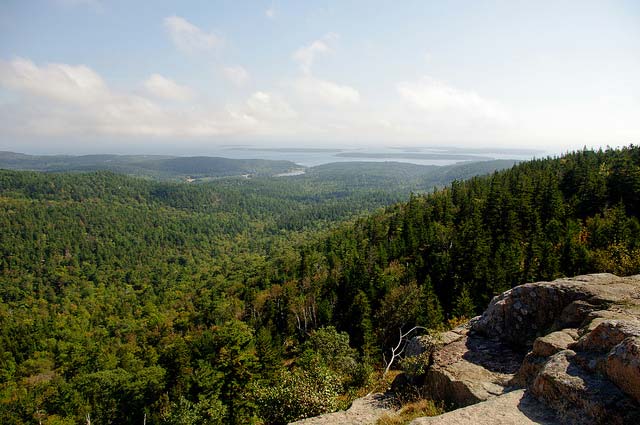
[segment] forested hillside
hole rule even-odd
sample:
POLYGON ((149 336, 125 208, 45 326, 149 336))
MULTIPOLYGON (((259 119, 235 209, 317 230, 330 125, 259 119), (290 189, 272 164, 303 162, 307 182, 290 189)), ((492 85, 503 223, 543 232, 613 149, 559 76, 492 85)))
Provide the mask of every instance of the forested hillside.
POLYGON ((492 296, 521 283, 593 272, 611 272, 621 275, 640 273, 640 148, 630 147, 622 150, 576 152, 557 159, 534 160, 486 177, 476 177, 464 182, 454 182, 450 187, 425 196, 411 196, 410 200, 332 232, 321 242, 303 251, 303 265, 299 272, 293 298, 304 302, 307 309, 322 312, 323 319, 345 331, 364 353, 387 349, 396 340, 399 327, 405 330, 416 324, 436 326, 445 318, 471 316, 487 305, 492 296))
POLYGON ((0 168, 5 169, 53 172, 74 172, 107 171, 158 179, 174 179, 235 176, 246 174, 265 175, 269 176, 299 168, 300 166, 290 161, 278 160, 246 159, 233 159, 217 157, 178 157, 155 155, 84 155, 80 156, 60 155, 49 155, 39 156, 0 151, 0 168))
POLYGON ((432 193, 410 196, 409 201, 335 227, 332 223, 389 203, 398 195, 369 187, 343 192, 339 182, 302 180, 292 187, 271 179, 252 181, 229 179, 212 184, 194 185, 150 182, 107 173, 64 174, 0 171, 0 423, 77 423, 89 416, 94 423, 165 423, 278 423, 331 410, 367 383, 400 330, 417 325, 438 328, 454 317, 468 317, 485 306, 493 294, 528 281, 599 271, 627 274, 640 273, 640 149, 633 146, 621 150, 581 151, 558 158, 531 161, 484 177, 473 177, 432 193))

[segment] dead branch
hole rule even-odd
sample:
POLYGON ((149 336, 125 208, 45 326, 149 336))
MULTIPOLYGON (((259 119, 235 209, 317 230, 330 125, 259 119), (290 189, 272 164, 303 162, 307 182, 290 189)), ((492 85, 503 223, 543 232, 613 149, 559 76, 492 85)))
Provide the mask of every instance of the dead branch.
POLYGON ((383 352, 383 360, 385 365, 385 369, 383 375, 383 379, 385 378, 395 360, 402 355, 406 347, 406 338, 413 332, 418 329, 423 330, 427 330, 427 328, 420 326, 415 326, 403 334, 401 327, 399 330, 399 340, 396 346, 391 348, 391 358, 387 364, 386 357, 383 352))

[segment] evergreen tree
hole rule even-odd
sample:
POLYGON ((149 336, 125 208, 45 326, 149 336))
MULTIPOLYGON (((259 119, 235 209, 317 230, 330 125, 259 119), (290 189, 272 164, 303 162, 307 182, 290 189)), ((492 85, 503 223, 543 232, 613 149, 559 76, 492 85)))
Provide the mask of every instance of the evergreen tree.
POLYGON ((465 318, 469 319, 475 316, 475 306, 470 292, 466 285, 463 285, 455 301, 454 306, 452 313, 454 317, 461 318, 465 318))
POLYGON ((438 298, 433 289, 430 279, 429 279, 422 285, 422 291, 423 317, 420 324, 430 329, 437 329, 442 327, 444 319, 443 311, 438 298))
POLYGON ((281 344, 274 340, 269 327, 262 327, 257 331, 255 340, 256 354, 258 362, 258 367, 262 378, 268 381, 273 379, 282 368, 282 353, 281 344))
POLYGON ((352 341, 355 346, 360 348, 362 354, 366 357, 371 357, 373 354, 375 343, 373 335, 373 327, 371 319, 370 303, 367 296, 361 289, 354 299, 352 309, 351 315, 353 319, 352 336, 353 334, 352 341))

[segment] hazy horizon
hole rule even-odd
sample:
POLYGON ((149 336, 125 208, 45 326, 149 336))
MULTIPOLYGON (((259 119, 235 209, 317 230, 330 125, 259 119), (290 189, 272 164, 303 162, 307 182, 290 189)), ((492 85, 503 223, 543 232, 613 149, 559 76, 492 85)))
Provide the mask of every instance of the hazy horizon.
MULTIPOLYGON (((98 152, 83 155, 76 152, 62 153, 58 152, 40 154, 46 157, 64 156, 77 157, 83 156, 120 155, 124 157, 130 156, 137 157, 218 157, 243 160, 242 159, 286 160, 305 167, 312 167, 326 164, 342 162, 370 162, 407 163, 421 165, 434 165, 445 166, 459 163, 498 160, 515 160, 519 161, 555 155, 541 150, 531 150, 515 148, 502 148, 494 149, 484 148, 468 149, 453 147, 378 147, 372 149, 364 147, 318 148, 296 147, 289 148, 279 147, 265 147, 246 145, 239 146, 229 145, 221 145, 216 148, 212 147, 206 152, 171 154, 173 153, 151 153, 147 152, 131 153, 98 152)), ((12 152, 19 154, 26 154, 23 152, 12 152)), ((36 158, 41 156, 33 153, 36 158)))
POLYGON ((149 145, 140 147, 99 145, 79 146, 17 146, 17 149, 9 149, 0 148, 0 152, 10 152, 19 154, 48 156, 63 155, 75 156, 94 155, 152 155, 185 156, 212 156, 216 154, 227 152, 273 152, 318 152, 344 153, 362 151, 369 153, 401 152, 444 151, 466 154, 481 151, 492 153, 512 153, 516 155, 553 155, 565 153, 564 151, 526 146, 516 147, 502 147, 489 145, 464 147, 464 145, 452 144, 397 145, 385 144, 320 144, 310 143, 302 145, 270 144, 251 143, 223 144, 211 144, 202 148, 183 147, 178 145, 158 146, 149 145))
POLYGON ((321 4, 269 0, 246 3, 219 1, 204 3, 157 1, 153 5, 116 0, 7 0, 0 7, 0 150, 37 154, 89 154, 93 153, 207 155, 225 145, 239 146, 379 149, 404 146, 441 146, 539 149, 551 155, 586 147, 622 146, 640 142, 640 3, 632 1, 502 2, 438 2, 328 1, 321 4))

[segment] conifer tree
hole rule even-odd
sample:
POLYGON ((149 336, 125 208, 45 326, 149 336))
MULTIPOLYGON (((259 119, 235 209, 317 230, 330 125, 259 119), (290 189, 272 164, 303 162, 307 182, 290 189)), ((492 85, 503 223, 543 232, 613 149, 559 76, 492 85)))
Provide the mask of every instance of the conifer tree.
POLYGON ((428 277, 422 288, 423 319, 421 325, 423 325, 429 329, 436 329, 442 326, 444 319, 443 311, 439 300, 428 277))
POLYGON ((461 290, 456 299, 454 303, 453 316, 459 318, 471 318, 475 316, 475 305, 472 298, 471 294, 467 287, 467 285, 463 285, 461 290))

